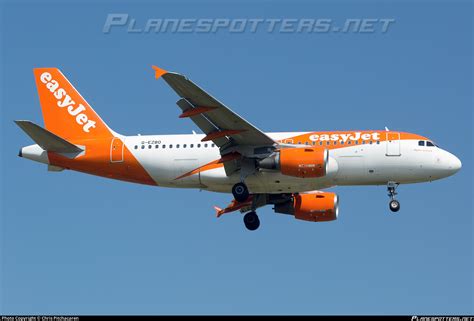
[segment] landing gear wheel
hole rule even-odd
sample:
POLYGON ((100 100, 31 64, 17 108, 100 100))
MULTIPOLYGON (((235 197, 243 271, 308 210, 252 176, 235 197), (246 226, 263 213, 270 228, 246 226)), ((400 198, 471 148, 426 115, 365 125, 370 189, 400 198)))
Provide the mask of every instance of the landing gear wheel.
POLYGON ((232 193, 236 201, 241 202, 243 202, 247 200, 249 196, 249 192, 247 186, 243 183, 236 183, 232 188, 232 193))
POLYGON ((398 212, 400 209, 400 205, 399 201, 398 201, 394 199, 389 202, 389 207, 392 212, 398 212))
POLYGON ((387 183, 387 187, 388 195, 390 198, 389 207, 392 212, 398 212, 400 209, 400 205, 399 201, 396 200, 395 197, 397 194, 396 189, 398 186, 400 184, 392 181, 390 181, 387 183))
POLYGON ((253 212, 253 211, 246 214, 245 213, 244 219, 244 223, 247 229, 251 231, 257 230, 260 225, 260 222, 256 212, 253 212))

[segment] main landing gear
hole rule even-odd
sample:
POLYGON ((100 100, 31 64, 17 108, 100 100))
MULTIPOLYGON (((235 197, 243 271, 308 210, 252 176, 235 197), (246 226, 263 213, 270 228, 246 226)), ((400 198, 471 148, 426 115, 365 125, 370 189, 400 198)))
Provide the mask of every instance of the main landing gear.
POLYGON ((392 212, 398 212, 400 209, 400 205, 399 201, 395 199, 396 194, 397 196, 396 189, 399 184, 394 182, 388 182, 387 186, 388 194, 389 198, 390 196, 389 207, 392 212))
MULTIPOLYGON (((255 198, 252 203, 251 211, 245 214, 243 220, 245 225, 248 230, 253 231, 259 228, 260 224, 259 218, 255 210, 255 198)), ((232 187, 232 193, 234 198, 237 202, 242 203, 248 200, 250 195, 247 187, 245 183, 241 182, 236 184, 232 187)))
POLYGON ((257 229, 260 225, 260 221, 256 212, 254 211, 253 211, 246 213, 243 220, 245 225, 248 230, 253 231, 257 229))
MULTIPOLYGON (((260 221, 258 216, 255 210, 258 206, 257 204, 261 203, 261 196, 260 199, 258 194, 254 194, 251 200, 251 206, 250 204, 242 204, 242 206, 245 206, 244 209, 241 209, 241 213, 249 210, 251 211, 245 214, 243 220, 246 228, 251 231, 258 229, 260 225, 260 221)), ((235 200, 239 203, 245 203, 246 201, 249 203, 249 198, 250 194, 246 185, 243 181, 236 184, 232 187, 232 193, 235 200)))
POLYGON ((234 197, 237 202, 243 202, 247 200, 249 196, 249 191, 245 183, 241 182, 236 184, 232 187, 232 193, 234 197))

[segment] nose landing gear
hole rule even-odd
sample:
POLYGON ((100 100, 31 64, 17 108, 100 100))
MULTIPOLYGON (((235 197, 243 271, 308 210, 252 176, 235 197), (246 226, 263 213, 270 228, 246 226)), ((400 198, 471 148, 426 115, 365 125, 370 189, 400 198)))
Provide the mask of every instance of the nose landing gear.
POLYGON ((400 209, 400 202, 394 198, 397 195, 396 190, 399 184, 395 182, 388 182, 387 187, 388 192, 388 196, 390 197, 389 207, 392 212, 398 212, 400 209))
POLYGON ((400 202, 394 199, 389 202, 389 207, 392 212, 398 212, 400 208, 400 202))

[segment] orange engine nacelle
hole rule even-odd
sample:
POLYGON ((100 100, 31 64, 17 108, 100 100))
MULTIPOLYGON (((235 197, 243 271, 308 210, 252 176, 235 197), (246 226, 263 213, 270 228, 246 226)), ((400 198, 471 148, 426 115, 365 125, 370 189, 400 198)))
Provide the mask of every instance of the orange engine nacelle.
POLYGON ((319 193, 303 194, 294 195, 294 218, 309 221, 332 221, 337 219, 338 215, 338 197, 335 193, 327 192, 317 192, 319 193))
POLYGON ((285 148, 280 151, 280 169, 282 174, 292 176, 304 178, 307 177, 321 177, 326 175, 326 169, 328 162, 328 149, 304 148, 285 148))
POLYGON ((297 219, 316 222, 337 220, 338 214, 338 197, 335 193, 327 192, 314 192, 316 193, 296 194, 286 202, 276 203, 274 209, 276 213, 288 214, 293 215, 297 219))
POLYGON ((313 148, 307 147, 309 148, 282 148, 275 156, 264 159, 259 164, 261 168, 270 169, 275 169, 280 170, 282 174, 295 177, 306 178, 322 177, 326 175, 328 163, 329 153, 327 149, 313 148))

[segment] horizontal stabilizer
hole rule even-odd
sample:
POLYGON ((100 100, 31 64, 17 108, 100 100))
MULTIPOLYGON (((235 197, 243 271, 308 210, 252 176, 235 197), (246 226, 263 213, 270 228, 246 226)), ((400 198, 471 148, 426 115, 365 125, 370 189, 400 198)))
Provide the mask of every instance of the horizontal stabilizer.
POLYGON ((15 123, 42 148, 47 151, 61 153, 79 153, 84 151, 83 149, 71 143, 47 130, 34 123, 30 121, 20 120, 16 120, 15 123))

